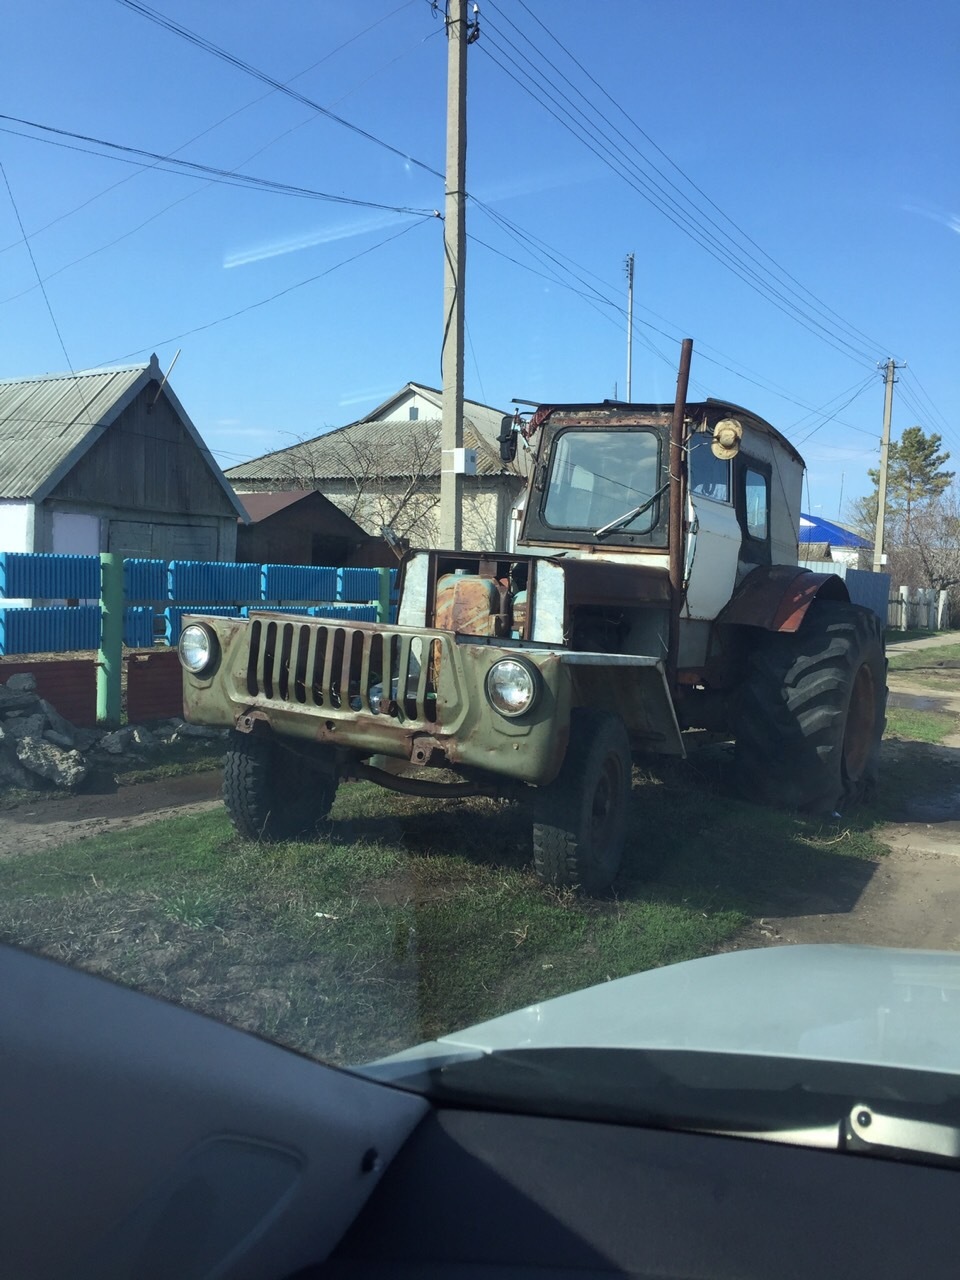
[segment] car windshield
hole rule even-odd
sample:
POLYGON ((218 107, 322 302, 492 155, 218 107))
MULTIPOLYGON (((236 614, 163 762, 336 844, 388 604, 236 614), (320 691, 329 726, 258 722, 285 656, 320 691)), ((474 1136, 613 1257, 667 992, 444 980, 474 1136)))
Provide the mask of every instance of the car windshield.
MULTIPOLYGON (((0 375, 0 955, 36 953, 73 969, 218 1019, 324 1064, 393 1077, 503 1053, 503 1085, 551 1071, 550 1092, 606 1088, 590 1056, 670 1052, 824 1062, 946 1077, 957 1072, 960 933, 960 365, 956 357, 957 123, 959 5, 807 4, 637 4, 636 0, 332 4, 35 0, 6 7, 0 198, 4 331, 0 375)), ((864 1108, 911 1099, 903 1079, 872 1074, 864 1108)), ((460 1096, 487 1078, 463 1066, 460 1096)))
POLYGON ((612 431, 600 429, 582 430, 570 429, 559 433, 555 439, 543 511, 545 523, 554 528, 593 531, 613 522, 623 521, 622 528, 635 533, 649 532, 660 518, 655 497, 661 485, 659 437, 652 431, 635 429, 612 431), (631 518, 629 513, 649 504, 646 509, 631 518))

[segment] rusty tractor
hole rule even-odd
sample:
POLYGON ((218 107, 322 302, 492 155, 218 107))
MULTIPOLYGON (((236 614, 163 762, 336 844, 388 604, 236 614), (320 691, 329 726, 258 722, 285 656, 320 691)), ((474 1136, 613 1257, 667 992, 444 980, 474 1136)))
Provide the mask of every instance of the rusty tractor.
POLYGON ((842 578, 808 571, 796 564, 803 458, 773 426, 745 409, 720 401, 686 402, 690 347, 686 343, 674 405, 611 402, 542 406, 527 420, 505 418, 500 454, 510 461, 520 441, 533 460, 515 549, 489 552, 417 550, 403 556, 397 624, 368 624, 270 614, 187 619, 180 642, 186 716, 197 723, 230 726, 223 798, 238 833, 261 840, 301 837, 327 815, 341 778, 364 778, 404 793, 451 798, 477 793, 508 796, 530 806, 534 868, 542 881, 602 893, 618 874, 625 842, 633 759, 639 752, 684 756, 693 729, 734 739, 736 782, 748 798, 828 814, 858 801, 875 779, 885 712, 886 669, 881 628, 875 614, 851 603, 842 578))

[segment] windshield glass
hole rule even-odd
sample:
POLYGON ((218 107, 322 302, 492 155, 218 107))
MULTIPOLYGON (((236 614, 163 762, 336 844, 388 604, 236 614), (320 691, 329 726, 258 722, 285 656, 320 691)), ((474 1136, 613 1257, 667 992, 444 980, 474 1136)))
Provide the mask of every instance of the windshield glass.
MULTIPOLYGON (((658 434, 645 430, 571 430, 559 433, 554 442, 547 490, 543 505, 544 522, 555 528, 595 531, 623 517, 655 496, 661 484, 658 434)), ((654 503, 622 526, 627 532, 648 533, 659 519, 658 502, 654 503)))

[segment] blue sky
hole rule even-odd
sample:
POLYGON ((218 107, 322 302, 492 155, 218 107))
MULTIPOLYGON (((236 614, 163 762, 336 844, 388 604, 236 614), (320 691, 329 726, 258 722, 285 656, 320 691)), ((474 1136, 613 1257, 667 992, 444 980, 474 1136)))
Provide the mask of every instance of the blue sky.
MULTIPOLYGON (((939 432, 960 462, 957 271, 960 248, 960 92, 956 75, 960 8, 947 0, 922 0, 907 10, 886 0, 772 5, 758 1, 484 0, 479 41, 469 48, 467 395, 507 409, 511 397, 548 401, 598 399, 625 391, 625 253, 636 254, 633 399, 672 399, 679 338, 695 338, 693 395, 716 395, 753 408, 786 432, 809 461, 809 508, 828 517, 870 487, 865 470, 876 462, 883 393, 877 362, 890 355, 909 363, 896 388, 893 435, 915 422, 939 432), (701 230, 720 239, 780 300, 775 306, 694 241, 635 189, 656 181, 701 230), (559 124, 529 90, 590 121, 591 147, 559 124)), ((72 368, 180 355, 171 383, 223 466, 356 419, 410 379, 438 386, 442 275, 440 221, 414 212, 441 208, 444 143, 446 52, 442 22, 428 0, 313 1, 153 0, 154 9, 391 146, 388 150, 111 0, 37 0, 7 6, 2 114, 188 161, 382 206, 370 208, 239 187, 72 149, 92 146, 0 120, 0 157, 10 190, 0 182, 0 377, 65 369, 67 362, 19 228, 15 202, 72 368)))

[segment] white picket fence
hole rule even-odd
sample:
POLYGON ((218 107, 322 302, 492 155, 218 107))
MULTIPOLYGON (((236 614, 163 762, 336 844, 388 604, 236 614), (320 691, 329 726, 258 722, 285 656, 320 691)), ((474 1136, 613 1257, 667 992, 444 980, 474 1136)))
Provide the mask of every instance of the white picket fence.
POLYGON ((949 627, 949 614, 948 591, 929 588, 917 588, 901 585, 896 594, 891 596, 888 607, 888 626, 893 629, 908 630, 941 630, 949 627))

